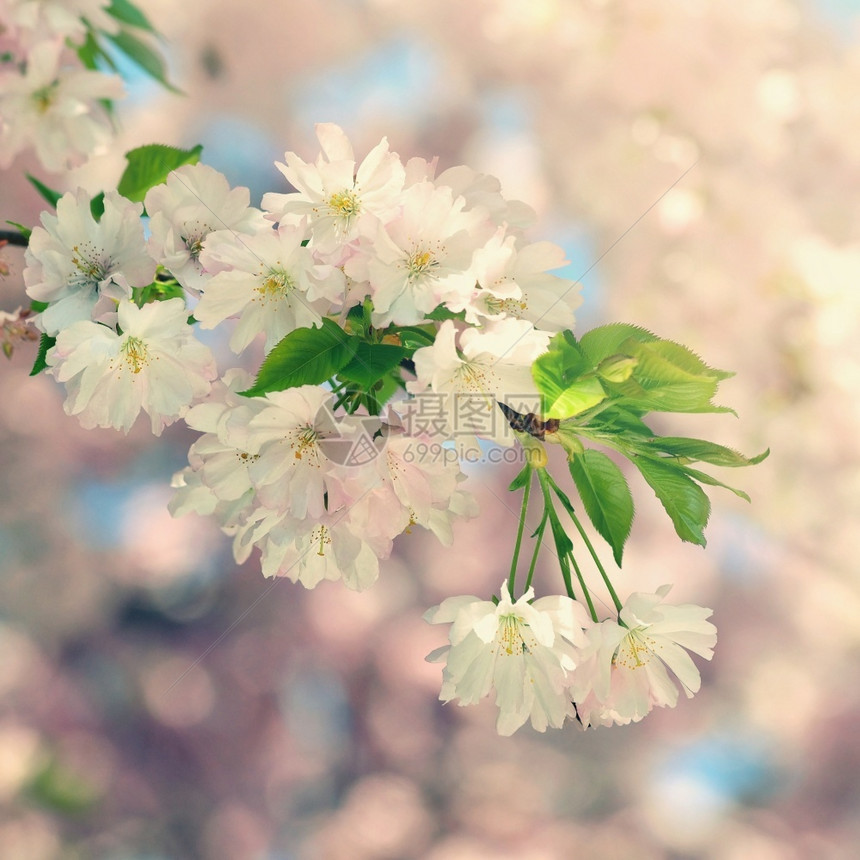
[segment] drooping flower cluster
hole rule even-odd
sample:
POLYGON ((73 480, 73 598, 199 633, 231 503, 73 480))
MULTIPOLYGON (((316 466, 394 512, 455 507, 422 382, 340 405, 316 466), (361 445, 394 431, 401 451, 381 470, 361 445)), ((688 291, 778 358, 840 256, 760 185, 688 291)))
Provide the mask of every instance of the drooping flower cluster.
POLYGON ((528 720, 540 732, 551 726, 560 728, 566 719, 575 718, 583 727, 640 721, 654 707, 675 706, 678 696, 677 682, 689 697, 700 688, 700 675, 687 650, 710 660, 716 640, 716 627, 706 620, 712 611, 694 605, 661 606, 670 586, 661 587, 655 594, 632 594, 617 618, 595 623, 588 617, 582 604, 561 595, 535 599, 531 587, 515 602, 505 582, 498 604, 473 597, 448 598, 424 616, 430 623, 450 623, 449 644, 427 656, 430 662, 446 659, 440 699, 447 702, 457 698, 460 705, 473 704, 493 691, 499 711, 498 733, 509 736, 528 720))
POLYGON ((67 2, 20 0, 1 0, 0 5, 0 161, 0 168, 8 167, 18 153, 33 147, 40 161, 48 170, 57 171, 80 164, 86 157, 104 147, 112 135, 110 118, 104 103, 121 97, 125 89, 119 76, 86 68, 73 46, 83 46, 88 34, 97 30, 111 34, 118 31, 117 20, 106 12, 109 3, 104 0, 71 0, 67 2))
POLYGON ((500 733, 509 735, 529 720, 538 731, 575 719, 585 726, 637 721, 654 708, 676 704, 679 685, 691 696, 701 682, 688 650, 709 659, 716 637, 708 609, 663 606, 668 588, 619 601, 565 494, 550 477, 544 442, 558 442, 569 455, 569 468, 596 528, 619 559, 634 515, 628 486, 620 471, 604 454, 584 448, 580 436, 630 456, 662 501, 691 506, 674 524, 682 538, 699 542, 709 506, 694 480, 711 480, 684 465, 691 460, 743 466, 755 461, 702 440, 657 437, 640 419, 649 411, 708 411, 722 371, 711 369, 687 349, 632 326, 605 326, 579 342, 570 331, 579 297, 576 283, 549 273, 565 262, 558 246, 527 239, 528 208, 503 198, 498 181, 461 166, 436 175, 435 164, 416 158, 404 164, 383 140, 359 163, 342 129, 326 123, 316 128, 323 153, 311 164, 289 151, 279 167, 296 191, 265 194, 262 209, 250 206, 250 193, 180 150, 181 167, 158 176, 132 203, 113 191, 93 200, 82 190, 65 194, 30 236, 24 277, 42 335, 42 363, 67 390, 65 409, 86 425, 129 429, 144 411, 155 434, 180 417, 201 434, 188 453, 189 465, 174 476, 171 512, 210 515, 230 538, 239 564, 258 551, 264 575, 288 578, 310 588, 332 579, 358 591, 373 584, 397 537, 420 525, 448 546, 456 520, 477 514, 459 465, 487 445, 520 446, 526 464, 510 489, 526 489, 512 569, 498 601, 455 596, 426 614, 428 622, 452 624, 448 644, 428 658, 445 662, 441 700, 470 704, 494 692, 500 733), (618 615, 600 621, 551 498, 555 494, 571 517, 610 590, 618 615), (515 599, 516 573, 530 486, 537 479, 544 495, 544 511, 524 592, 515 599), (567 595, 534 598, 532 576, 544 533, 552 535, 567 595), (230 349, 246 363, 260 346, 266 357, 254 377, 240 364, 219 374, 211 352, 195 336, 195 329, 228 329, 230 349), (580 578, 581 600, 575 598, 570 569, 580 578), (680 482, 684 500, 673 500, 680 482))

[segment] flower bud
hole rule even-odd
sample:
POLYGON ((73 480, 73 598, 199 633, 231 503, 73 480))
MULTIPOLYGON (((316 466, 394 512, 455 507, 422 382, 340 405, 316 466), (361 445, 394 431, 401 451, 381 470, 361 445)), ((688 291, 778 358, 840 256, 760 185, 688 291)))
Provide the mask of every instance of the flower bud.
POLYGON ((608 357, 601 362, 597 369, 598 375, 603 379, 611 383, 621 383, 629 379, 634 369, 638 363, 638 359, 634 357, 621 354, 617 354, 608 357))
POLYGON ((580 454, 584 451, 584 447, 577 434, 574 428, 575 426, 571 420, 566 421, 562 421, 556 431, 551 433, 547 432, 545 437, 545 441, 561 445, 568 455, 568 460, 572 460, 576 455, 580 454))

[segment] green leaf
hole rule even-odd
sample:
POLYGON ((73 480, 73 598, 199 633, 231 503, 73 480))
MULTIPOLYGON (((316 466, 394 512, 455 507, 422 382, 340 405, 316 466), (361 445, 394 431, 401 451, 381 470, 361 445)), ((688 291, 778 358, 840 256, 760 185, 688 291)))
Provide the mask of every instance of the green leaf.
POLYGON ((629 342, 652 342, 658 340, 657 336, 643 328, 633 325, 618 323, 612 323, 591 330, 583 335, 579 342, 582 351, 592 365, 596 366, 609 357, 618 354, 628 354, 621 346, 629 342))
POLYGON ((715 465, 729 467, 737 467, 753 465, 762 461, 769 455, 769 449, 753 458, 749 458, 730 448, 704 440, 682 437, 666 437, 656 436, 648 441, 649 447, 672 456, 697 461, 706 462, 715 465))
POLYGON ((356 383, 364 388, 369 389, 387 373, 397 367, 404 358, 408 358, 411 354, 411 350, 393 344, 375 344, 359 341, 352 358, 338 373, 338 377, 356 383))
POLYGON ((431 345, 435 342, 436 330, 434 326, 407 326, 396 329, 396 331, 399 335, 403 346, 410 349, 415 349, 431 345))
POLYGON ((425 313, 424 318, 430 320, 439 321, 452 320, 465 321, 465 311, 453 312, 451 311, 443 305, 439 305, 435 309, 428 313, 425 313))
POLYGON ((635 457, 633 461, 662 504, 673 523, 676 532, 681 539, 704 547, 706 543, 703 531, 710 515, 710 501, 702 489, 678 466, 645 457, 635 457))
POLYGON ((127 0, 114 0, 106 11, 120 22, 146 31, 155 34, 156 31, 141 10, 127 0))
POLYGON ((167 89, 178 94, 182 94, 180 90, 174 86, 167 80, 164 60, 157 52, 135 36, 124 29, 115 34, 106 33, 105 35, 114 45, 143 70, 167 89))
POLYGON ((529 481, 531 476, 531 466, 527 463, 519 473, 515 477, 510 484, 508 488, 509 491, 514 492, 519 489, 524 488, 529 481))
POLYGON ((84 42, 77 49, 77 54, 85 68, 94 71, 101 71, 98 60, 102 60, 112 71, 116 71, 116 65, 114 61, 102 48, 92 30, 88 30, 84 42))
POLYGON ((56 338, 42 333, 40 340, 39 348, 37 354, 34 364, 30 372, 29 376, 35 376, 47 368, 46 357, 47 352, 56 342, 56 338))
POLYGON ((684 473, 700 483, 721 488, 728 490, 747 502, 751 501, 749 495, 745 492, 724 483, 705 473, 687 466, 682 466, 681 469, 684 473))
POLYGON ((104 212, 104 200, 105 194, 101 192, 92 198, 90 205, 92 215, 95 220, 99 221, 104 212))
POLYGON ((551 339, 548 351, 537 358, 532 365, 532 374, 538 389, 542 396, 542 418, 547 419, 563 419, 572 417, 598 404, 606 398, 606 393, 598 378, 594 374, 593 368, 580 350, 574 337, 570 332, 560 332, 551 339))
POLYGON ((567 566, 566 557, 573 549, 573 545, 558 517, 554 510, 550 508, 548 515, 559 560, 564 563, 563 566, 567 566))
POLYGON ((609 457, 595 450, 588 449, 568 462, 569 469, 588 515, 595 528, 611 547, 617 566, 621 566, 624 545, 630 533, 634 514, 634 504, 628 484, 620 469, 609 457))
POLYGON ((173 170, 187 164, 195 164, 199 161, 203 145, 198 145, 189 150, 184 150, 160 144, 152 144, 137 148, 126 153, 127 166, 116 188, 121 195, 134 202, 142 201, 150 188, 165 182, 169 173, 173 170))
POLYGON ((270 352, 264 360, 254 385, 241 394, 248 396, 254 396, 308 384, 320 384, 338 373, 349 363, 356 351, 359 341, 349 335, 330 319, 323 319, 322 328, 300 328, 286 335, 270 352))
POLYGON ((608 390, 617 396, 621 395, 626 406, 647 411, 704 412, 731 412, 732 410, 711 403, 719 382, 733 374, 709 367, 690 350, 679 344, 669 341, 660 340, 649 342, 637 342, 629 341, 621 345, 620 352, 635 357, 637 362, 631 377, 623 383, 615 384, 607 383, 608 390))
POLYGON ((21 233, 23 237, 29 240, 30 236, 33 230, 19 223, 9 220, 7 220, 4 222, 14 227, 21 233))
POLYGON ((29 181, 39 193, 49 204, 55 208, 58 201, 63 195, 62 193, 53 189, 46 185, 31 174, 27 173, 26 177, 29 181))

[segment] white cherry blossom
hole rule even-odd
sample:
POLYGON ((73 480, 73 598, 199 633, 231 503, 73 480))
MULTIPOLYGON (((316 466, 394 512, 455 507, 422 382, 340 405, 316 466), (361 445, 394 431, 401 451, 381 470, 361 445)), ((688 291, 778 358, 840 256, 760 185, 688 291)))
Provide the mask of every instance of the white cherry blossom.
POLYGON ((675 707, 678 697, 678 683, 689 698, 699 690, 702 679, 688 651, 710 660, 716 641, 716 627, 706 619, 713 613, 709 609, 690 604, 673 606, 662 603, 672 586, 664 585, 653 594, 639 593, 632 594, 619 614, 618 622, 608 618, 588 631, 589 644, 582 652, 581 663, 570 688, 583 725, 623 723, 639 721, 654 707, 675 707))
POLYGON ((131 298, 132 288, 148 285, 155 275, 156 265, 147 253, 140 216, 143 205, 126 200, 113 190, 104 197, 104 212, 98 223, 91 214, 89 194, 83 189, 64 194, 58 201, 56 214, 44 212, 41 217, 43 227, 33 228, 25 258, 27 265, 23 273, 28 295, 35 300, 50 303, 35 321, 46 333, 52 335, 78 321, 94 319, 111 322, 115 319, 116 302, 131 298))
POLYGON ((47 352, 46 361, 54 378, 66 385, 67 397, 64 406, 66 413, 78 416, 83 427, 111 427, 128 432, 142 409, 150 416, 153 435, 160 435, 163 428, 183 416, 193 402, 205 396, 216 373, 215 362, 208 348, 194 338, 183 299, 176 299, 148 304, 141 308, 129 301, 120 302, 118 309, 119 334, 107 326, 87 320, 77 322, 59 332, 55 345, 47 352))
POLYGON ((310 249, 302 244, 306 234, 300 226, 283 226, 237 240, 231 233, 214 233, 200 258, 204 266, 222 268, 209 281, 203 296, 195 308, 195 316, 206 330, 213 328, 228 318, 237 317, 238 322, 230 338, 230 347, 236 354, 245 349, 259 333, 265 333, 265 350, 270 350, 287 334, 299 327, 321 326, 324 315, 343 299, 345 281, 342 271, 329 265, 317 263, 310 249))
POLYGON ((166 267, 185 288, 195 292, 205 288, 209 275, 201 263, 200 255, 208 236, 215 231, 230 230, 232 243, 239 245, 244 241, 243 237, 271 227, 261 211, 250 206, 250 191, 244 187, 230 188, 225 175, 204 164, 182 166, 169 174, 165 182, 150 189, 145 196, 145 207, 150 219, 148 246, 152 257, 166 267))
POLYGON ((492 228, 485 211, 478 209, 467 210, 464 198, 454 196, 452 190, 445 186, 438 188, 428 181, 411 186, 402 194, 402 212, 393 220, 377 226, 375 233, 360 241, 357 254, 345 262, 345 273, 358 281, 368 281, 374 306, 373 325, 383 327, 393 322, 400 325, 415 324, 440 304, 450 301, 460 303, 473 293, 476 276, 472 268, 473 252, 488 238, 492 228))
POLYGON ((530 719, 534 728, 542 732, 549 726, 560 727, 566 718, 574 716, 574 709, 566 690, 578 659, 578 648, 586 643, 583 629, 590 624, 582 605, 564 596, 549 596, 534 600, 534 590, 530 588, 514 602, 506 581, 502 586, 498 604, 471 596, 451 597, 427 612, 424 617, 430 623, 450 623, 449 644, 427 656, 429 662, 445 662, 440 700, 447 702, 458 698, 460 706, 473 704, 493 692, 499 710, 497 729, 501 735, 510 735, 530 719))
POLYGON ((285 153, 285 164, 277 163, 278 168, 297 191, 285 194, 269 193, 263 196, 263 206, 283 223, 306 217, 312 225, 315 245, 322 253, 331 252, 358 236, 363 223, 378 218, 386 221, 397 211, 404 180, 404 169, 398 156, 390 151, 386 138, 373 148, 357 168, 352 145, 341 128, 331 123, 319 123, 315 129, 323 152, 311 165, 292 152, 285 153))

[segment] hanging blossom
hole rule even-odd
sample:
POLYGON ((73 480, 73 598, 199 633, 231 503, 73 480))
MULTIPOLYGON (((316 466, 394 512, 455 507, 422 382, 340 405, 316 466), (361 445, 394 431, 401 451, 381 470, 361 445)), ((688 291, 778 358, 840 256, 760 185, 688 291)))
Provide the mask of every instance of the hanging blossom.
POLYGON ((100 101, 119 99, 124 93, 120 77, 64 64, 62 40, 41 41, 28 54, 21 72, 17 66, 8 66, 0 72, 0 168, 8 168, 18 153, 32 146, 41 162, 48 170, 59 171, 80 165, 89 155, 102 151, 112 136, 111 122, 100 101))
POLYGON ((671 587, 665 584, 653 594, 639 593, 632 594, 618 615, 618 621, 607 619, 588 630, 588 646, 582 651, 581 664, 574 676, 570 689, 582 726, 622 724, 639 721, 654 707, 674 707, 678 701, 678 683, 689 698, 701 688, 700 674, 688 651, 710 660, 716 643, 716 627, 707 620, 713 610, 690 604, 674 606, 662 604, 671 587))
POLYGON ((200 261, 209 269, 220 269, 207 284, 205 292, 195 309, 195 316, 206 329, 213 328, 228 318, 237 318, 238 322, 230 338, 230 347, 236 354, 245 349, 261 331, 265 336, 265 348, 268 352, 286 335, 297 328, 322 325, 322 317, 337 308, 344 297, 345 279, 342 271, 330 265, 317 263, 310 249, 303 246, 307 234, 302 226, 284 226, 275 231, 270 225, 257 235, 238 238, 225 230, 212 234, 200 261))
POLYGON ((234 245, 241 243, 244 235, 252 235, 272 226, 259 210, 250 206, 250 193, 247 187, 231 188, 225 175, 207 165, 195 164, 181 167, 171 172, 165 182, 150 189, 144 201, 149 220, 150 235, 147 244, 153 258, 168 269, 180 284, 194 294, 205 288, 211 273, 203 266, 200 256, 209 235, 216 231, 228 230, 234 245))
POLYGON ((429 623, 450 623, 449 644, 431 653, 426 659, 431 662, 445 662, 440 700, 447 702, 457 698, 461 706, 476 703, 493 691, 499 712, 496 728, 501 735, 511 735, 529 719, 536 730, 545 731, 548 726, 561 727, 565 719, 576 714, 566 689, 579 660, 578 651, 587 641, 583 631, 590 623, 582 605, 565 596, 548 596, 535 600, 532 587, 515 602, 505 581, 502 586, 498 604, 471 596, 451 597, 427 612, 424 617, 429 623))
POLYGON ((129 202, 115 191, 105 193, 104 212, 98 223, 93 217, 90 206, 90 195, 83 189, 67 193, 58 201, 56 214, 45 212, 41 217, 43 227, 33 228, 25 257, 27 265, 23 273, 27 294, 35 300, 50 304, 37 318, 36 323, 46 334, 53 335, 77 321, 95 319, 113 324, 117 301, 131 298, 132 287, 142 287, 152 282, 157 265, 147 253, 141 220, 142 204, 129 202))
POLYGON ((208 348, 195 339, 187 321, 188 312, 182 299, 176 298, 167 301, 151 303, 139 308, 130 301, 121 301, 118 308, 119 333, 107 326, 87 320, 77 322, 58 333, 55 346, 47 351, 46 361, 54 378, 66 385, 67 395, 64 407, 67 414, 77 415, 84 428, 111 427, 128 432, 142 409, 149 415, 153 434, 160 435, 164 427, 183 416, 192 403, 206 395, 217 373, 214 359, 208 348))

